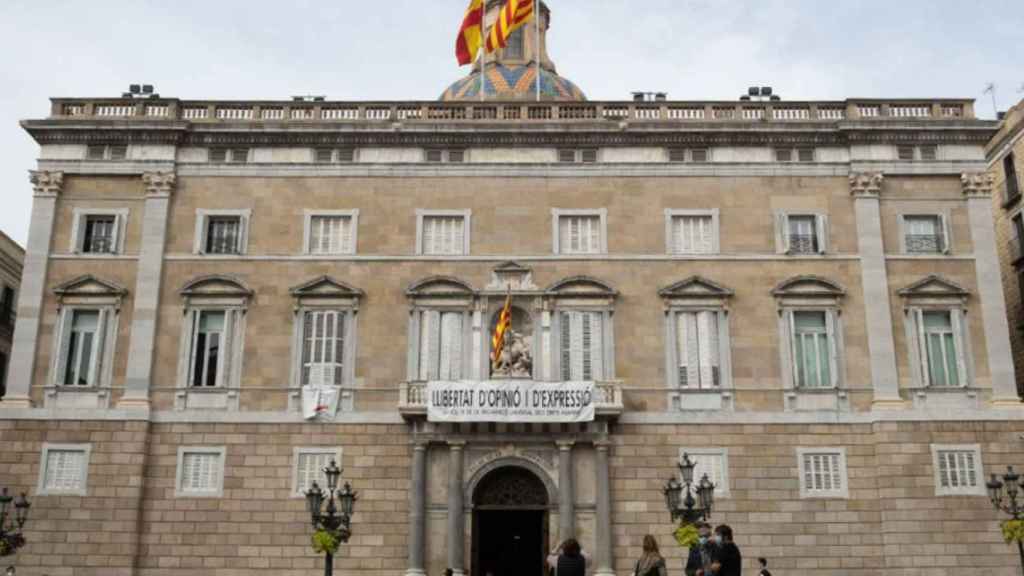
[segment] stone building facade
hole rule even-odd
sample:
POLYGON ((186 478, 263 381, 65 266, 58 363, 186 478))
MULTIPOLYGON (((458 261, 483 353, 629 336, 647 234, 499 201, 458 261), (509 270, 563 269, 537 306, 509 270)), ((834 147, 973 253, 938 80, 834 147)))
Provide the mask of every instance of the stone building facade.
MULTIPOLYGON (((999 129, 985 149, 994 188, 993 209, 996 219, 997 244, 1002 272, 1003 285, 1009 317, 1011 343, 1015 364, 1020 364, 1024 359, 1024 293, 1021 283, 1024 279, 1021 274, 1022 258, 1021 243, 1024 236, 1024 217, 1021 213, 1021 184, 1024 180, 1024 101, 1009 110, 1003 118, 999 129)), ((1024 390, 1024 381, 1018 372, 1017 379, 1018 390, 1024 390)))
POLYGON ((0 398, 6 389, 6 379, 10 361, 10 353, 16 317, 15 311, 17 299, 17 295, 21 280, 23 260, 25 256, 23 248, 5 234, 0 231, 0 398))
POLYGON ((526 28, 519 43, 489 64, 486 101, 457 84, 436 102, 202 101, 172 99, 53 99, 51 116, 22 123, 41 148, 31 179, 34 201, 8 393, 0 405, 0 485, 28 491, 33 504, 26 547, 16 557, 19 574, 60 576, 307 575, 321 570, 301 492, 332 457, 359 493, 351 538, 334 562, 338 574, 435 575, 450 567, 472 575, 540 572, 543 553, 565 537, 578 537, 600 576, 630 573, 645 534, 656 534, 675 574, 686 551, 671 543, 672 524, 660 490, 685 452, 717 483, 713 522, 733 525, 750 571, 763 555, 781 572, 865 575, 1016 574, 1016 552, 1004 544, 983 484, 987 474, 1020 462, 1021 407, 1014 376, 985 148, 997 125, 974 118, 971 100, 723 101, 586 101, 544 55, 540 102, 526 70, 540 41, 526 28), (490 329, 507 297, 513 303, 513 328, 531 361, 518 367, 528 382, 593 382, 595 417, 584 423, 439 422, 428 419, 426 382, 490 382, 490 329), (303 386, 315 383, 338 393, 328 412, 305 418, 303 386))

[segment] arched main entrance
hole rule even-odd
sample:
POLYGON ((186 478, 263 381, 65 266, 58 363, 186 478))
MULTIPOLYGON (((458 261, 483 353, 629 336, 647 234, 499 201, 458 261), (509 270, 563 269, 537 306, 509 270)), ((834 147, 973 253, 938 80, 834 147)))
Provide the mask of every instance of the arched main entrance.
POLYGON ((548 546, 548 493, 544 483, 532 472, 519 466, 504 466, 490 471, 481 479, 473 493, 472 560, 472 576, 543 576, 544 562, 548 546))

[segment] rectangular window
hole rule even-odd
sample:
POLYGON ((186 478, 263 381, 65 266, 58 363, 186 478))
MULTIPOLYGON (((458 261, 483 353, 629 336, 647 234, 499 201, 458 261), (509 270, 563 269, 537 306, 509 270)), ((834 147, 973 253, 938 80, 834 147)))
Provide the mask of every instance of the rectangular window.
POLYGON ((799 464, 801 481, 801 497, 848 497, 845 455, 844 451, 833 449, 798 449, 799 464))
POLYGON ((597 215, 572 215, 572 216, 559 216, 559 241, 560 253, 567 254, 598 254, 602 252, 602 244, 601 240, 602 230, 601 218, 597 215))
POLYGON ((337 158, 337 162, 342 163, 351 163, 355 161, 355 148, 341 148, 336 151, 337 158))
POLYGON ((915 150, 914 146, 898 146, 897 151, 899 160, 907 161, 911 161, 915 159, 915 150))
POLYGON ((99 310, 73 310, 70 315, 70 328, 66 335, 66 353, 64 373, 62 377, 62 384, 69 386, 90 386, 96 383, 96 376, 100 347, 100 318, 101 314, 99 310))
POLYGON ((933 145, 924 145, 919 148, 920 154, 920 159, 924 161, 935 161, 937 158, 937 146, 933 145))
POLYGON ((680 254, 709 254, 714 252, 715 240, 714 242, 715 231, 713 215, 678 215, 672 216, 672 239, 673 253, 680 254))
POLYGON ((117 252, 116 241, 117 218, 113 215, 85 216, 83 242, 81 248, 82 253, 108 254, 117 252))
POLYGON ((794 382, 798 388, 824 388, 832 386, 831 352, 833 345, 828 327, 828 314, 823 311, 793 311, 792 316, 793 351, 794 359, 794 382))
POLYGON ((334 448, 296 448, 294 456, 294 468, 293 496, 304 496, 306 491, 310 489, 315 481, 320 488, 326 489, 326 475, 323 471, 333 459, 337 466, 341 467, 341 450, 334 448))
POLYGON ((423 311, 421 316, 420 327, 419 379, 427 381, 455 381, 462 378, 463 342, 464 331, 463 324, 464 313, 460 311, 433 311, 423 311))
POLYGON ((597 149, 581 149, 580 152, 580 161, 583 163, 597 163, 597 149))
POLYGON ((561 377, 563 381, 590 381, 603 379, 603 314, 599 312, 565 311, 560 314, 561 377))
POLYGON ((588 148, 586 149, 562 149, 558 150, 558 161, 561 163, 597 163, 597 149, 588 148))
POLYGON ((211 148, 208 152, 208 161, 212 163, 219 163, 226 162, 228 157, 228 150, 223 148, 211 148))
POLYGON ((1024 213, 1017 212, 1011 219, 1011 228, 1010 247, 1011 263, 1015 265, 1024 257, 1024 213))
POLYGON ((206 223, 206 231, 205 254, 241 254, 241 218, 237 216, 209 216, 206 223))
POLYGON ((817 225, 817 217, 810 215, 793 215, 788 217, 788 231, 787 229, 789 253, 794 254, 814 254, 819 252, 818 234, 817 225))
POLYGON ((203 310, 196 312, 197 316, 193 333, 190 378, 190 385, 194 387, 215 387, 222 385, 223 367, 225 358, 224 347, 226 328, 226 313, 222 311, 211 311, 203 310))
POLYGON ((682 163, 687 161, 687 150, 684 148, 671 148, 668 150, 669 162, 676 163, 682 163))
POLYGON ((467 253, 466 246, 466 217, 459 215, 423 215, 421 224, 422 232, 421 246, 423 254, 434 255, 462 255, 467 253))
POLYGON ((937 496, 956 495, 986 495, 986 487, 982 467, 980 445, 932 445, 933 464, 937 496))
POLYGON ((426 152, 426 161, 429 162, 440 163, 443 159, 443 155, 442 150, 436 149, 427 149, 426 152))
POLYGON ((88 145, 86 152, 86 158, 89 160, 105 160, 106 146, 102 145, 88 145))
POLYGON ((302 385, 328 385, 341 386, 343 380, 344 338, 346 329, 345 322, 346 314, 341 311, 308 311, 304 313, 302 361, 302 385))
POLYGON ((319 255, 346 254, 354 253, 354 240, 353 217, 344 215, 315 215, 310 217, 309 243, 308 250, 310 254, 319 255))
POLYGON ((208 161, 214 163, 248 163, 249 149, 243 148, 210 148, 208 152, 208 161))
POLYGON ((9 286, 3 286, 2 299, 0 299, 0 325, 13 325, 15 301, 15 293, 13 288, 9 286))
POLYGON ((464 162, 465 151, 460 149, 447 150, 448 162, 451 163, 460 163, 464 162))
POLYGON ((524 42, 523 29, 521 28, 514 32, 508 37, 508 41, 506 46, 503 50, 504 57, 510 59, 520 59, 524 58, 524 42))
POLYGON ((727 449, 711 448, 681 448, 680 453, 680 462, 685 453, 695 465, 693 475, 694 483, 698 483, 706 474, 709 481, 715 485, 715 497, 728 497, 730 491, 729 486, 728 461, 727 449))
POLYGON ((801 148, 797 150, 797 157, 799 162, 814 162, 814 148, 801 148))
POLYGON ((235 148, 230 150, 230 163, 246 163, 248 160, 249 150, 244 148, 235 148))
POLYGON ((223 494, 223 483, 225 450, 221 447, 180 447, 178 454, 178 464, 176 488, 176 496, 203 497, 217 497, 223 494))
POLYGON ((123 160, 127 158, 127 146, 123 145, 113 145, 108 148, 109 156, 109 160, 123 160))
POLYGON ((562 163, 574 163, 576 160, 576 151, 571 149, 562 149, 558 151, 558 161, 562 163))
POLYGON ((86 495, 89 457, 91 449, 90 445, 54 445, 45 443, 43 449, 38 490, 39 494, 58 494, 81 495, 86 495))
POLYGON ((720 340, 718 316, 717 311, 700 311, 696 312, 681 312, 676 315, 678 373, 680 388, 709 389, 718 388, 721 384, 720 340))
POLYGON ((691 149, 691 161, 697 163, 703 163, 708 162, 709 155, 708 154, 708 149, 704 148, 697 149, 691 149))
POLYGON ((315 163, 330 163, 333 161, 334 153, 333 149, 315 149, 315 163))
POLYGON ((942 387, 957 386, 961 383, 956 340, 951 311, 925 311, 921 313, 922 332, 925 345, 925 364, 930 385, 942 387))
POLYGON ((0 399, 4 396, 6 389, 6 377, 7 371, 8 361, 6 353, 0 352, 0 399))
POLYGON ((1003 164, 1004 169, 1006 186, 1004 199, 1007 203, 1015 200, 1020 197, 1020 191, 1015 162, 1015 155, 1011 152, 1004 157, 1003 164))
POLYGON ((792 162, 792 150, 788 149, 776 149, 776 162, 792 162))
POLYGON ((943 253, 946 249, 946 242, 942 217, 937 215, 916 215, 912 216, 904 216, 906 253, 927 254, 943 253))

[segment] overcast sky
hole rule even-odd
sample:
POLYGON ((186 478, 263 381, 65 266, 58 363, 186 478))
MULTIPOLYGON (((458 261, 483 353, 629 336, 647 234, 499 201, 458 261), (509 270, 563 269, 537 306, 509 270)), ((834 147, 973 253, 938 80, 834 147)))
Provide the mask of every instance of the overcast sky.
MULTIPOLYGON (((301 94, 322 94, 331 99, 433 99, 463 73, 454 58, 454 38, 468 0, 288 0, 131 0, 2 0, 0 23, 0 229, 24 245, 32 197, 26 171, 34 167, 37 147, 16 121, 47 116, 51 96, 116 96, 131 83, 153 83, 162 96, 183 98, 276 99, 301 94)), ((987 82, 995 82, 1001 111, 1024 96, 1024 11, 1020 0, 598 0, 546 0, 553 13, 548 49, 561 74, 576 82, 592 99, 624 99, 632 90, 667 91, 673 99, 734 99, 750 85, 772 85, 784 99, 842 99, 850 97, 977 97, 979 115, 993 117, 992 99, 981 92, 987 82)))

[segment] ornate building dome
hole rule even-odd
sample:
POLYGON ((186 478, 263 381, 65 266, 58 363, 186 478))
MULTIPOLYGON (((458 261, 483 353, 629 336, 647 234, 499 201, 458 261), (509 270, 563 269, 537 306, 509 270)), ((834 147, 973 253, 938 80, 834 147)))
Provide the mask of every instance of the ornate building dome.
MULTIPOLYGON (((540 86, 540 100, 545 101, 585 101, 586 97, 580 88, 567 79, 559 76, 546 51, 546 36, 550 23, 550 11, 543 2, 539 2, 539 27, 530 21, 509 38, 508 46, 491 54, 487 54, 483 87, 486 99, 533 101, 537 99, 537 61, 539 56, 541 77, 540 86)), ((469 75, 451 84, 440 97, 440 101, 477 101, 481 100, 480 60, 476 60, 469 75)), ((486 20, 488 26, 495 21, 502 4, 501 0, 487 0, 486 20)))

